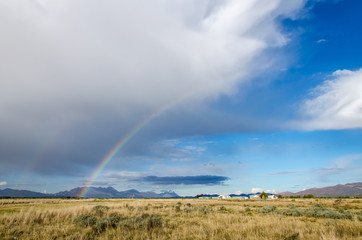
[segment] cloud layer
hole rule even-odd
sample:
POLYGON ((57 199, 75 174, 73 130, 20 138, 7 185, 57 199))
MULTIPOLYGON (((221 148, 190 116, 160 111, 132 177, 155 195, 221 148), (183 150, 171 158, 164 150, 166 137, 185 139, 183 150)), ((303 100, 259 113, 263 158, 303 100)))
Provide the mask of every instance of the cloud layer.
POLYGON ((330 80, 326 81, 312 90, 310 99, 305 100, 300 109, 301 115, 305 119, 298 124, 303 127, 302 128, 310 130, 323 129, 341 129, 362 128, 362 69, 354 71, 346 70, 338 70, 333 73, 330 80))
POLYGON ((22 166, 33 171, 49 174, 79 174, 83 168, 94 167, 112 147, 136 125, 152 113, 159 112, 167 106, 170 112, 154 124, 154 128, 137 139, 137 146, 131 142, 124 151, 145 152, 144 142, 165 135, 189 135, 227 131, 231 129, 243 130, 246 126, 256 124, 245 116, 231 117, 212 109, 208 104, 223 95, 230 96, 253 76, 273 65, 266 51, 286 45, 287 39, 278 26, 280 19, 295 16, 304 4, 303 0, 283 2, 278 0, 221 1, 217 0, 137 1, 87 1, 81 0, 47 1, 34 0, 30 1, 1 1, 0 6, 0 27, 2 31, 0 42, 0 107, 1 111, 0 126, 0 156, 6 168, 22 166))
POLYGON ((275 176, 283 176, 288 175, 298 177, 296 176, 300 176, 304 179, 306 179, 313 182, 318 181, 323 182, 328 181, 331 179, 336 179, 338 174, 339 175, 358 176, 362 174, 362 167, 361 162, 362 158, 362 154, 357 154, 353 155, 348 155, 335 159, 332 161, 328 162, 326 166, 322 166, 317 168, 307 169, 300 169, 292 171, 282 171, 278 172, 270 173, 270 175, 275 176))
POLYGON ((215 185, 222 184, 229 179, 228 177, 211 175, 203 175, 199 176, 171 176, 165 177, 151 176, 147 176, 139 180, 149 183, 157 185, 177 185, 181 184, 186 185, 215 185))

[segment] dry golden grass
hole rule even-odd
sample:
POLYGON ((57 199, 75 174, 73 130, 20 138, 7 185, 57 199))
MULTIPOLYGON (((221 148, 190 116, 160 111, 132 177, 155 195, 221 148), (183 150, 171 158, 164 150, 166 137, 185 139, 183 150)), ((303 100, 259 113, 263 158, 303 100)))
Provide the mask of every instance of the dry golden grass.
POLYGON ((74 199, 5 199, 0 201, 0 239, 287 239, 291 240, 300 239, 362 239, 362 224, 357 215, 362 209, 362 201, 357 199, 344 199, 339 203, 332 199, 284 199, 263 201, 259 200, 213 200, 191 199, 87 199, 78 200, 74 199), (319 218, 305 215, 301 216, 288 216, 276 211, 261 214, 260 209, 266 206, 274 206, 281 211, 288 208, 292 204, 301 209, 306 209, 317 204, 333 209, 339 209, 343 208, 352 214, 350 219, 319 218), (87 226, 88 218, 98 221, 87 226), (110 209, 101 208, 94 209, 98 205, 106 206, 110 209))

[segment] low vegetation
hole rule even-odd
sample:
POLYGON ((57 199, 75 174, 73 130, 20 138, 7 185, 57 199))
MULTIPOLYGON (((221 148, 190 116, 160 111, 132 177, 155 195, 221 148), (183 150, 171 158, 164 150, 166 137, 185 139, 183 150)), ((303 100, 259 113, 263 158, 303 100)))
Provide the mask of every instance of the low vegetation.
POLYGON ((0 199, 0 239, 286 239, 362 239, 362 202, 357 199, 345 199, 341 200, 331 199, 303 198, 297 199, 261 200, 222 200, 188 199, 46 199, 0 199))

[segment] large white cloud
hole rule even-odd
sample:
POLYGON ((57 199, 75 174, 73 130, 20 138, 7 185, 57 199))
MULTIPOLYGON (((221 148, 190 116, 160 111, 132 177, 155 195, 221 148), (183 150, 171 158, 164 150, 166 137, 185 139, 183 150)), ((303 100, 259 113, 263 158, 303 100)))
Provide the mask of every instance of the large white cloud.
MULTIPOLYGON (((266 50, 284 45, 288 41, 278 26, 278 19, 285 17, 293 17, 304 5, 304 0, 287 1, 275 0, 183 0, 169 1, 161 0, 145 1, 45 0, 11 1, 0 1, 0 28, 2 32, 0 40, 0 129, 7 151, 17 154, 21 142, 21 150, 38 148, 40 142, 47 142, 64 129, 77 122, 83 127, 88 126, 86 134, 73 129, 67 131, 75 137, 86 135, 80 142, 89 149, 94 147, 86 146, 85 142, 95 139, 106 144, 106 140, 101 138, 111 135, 103 133, 102 137, 95 133, 91 135, 89 129, 120 128, 124 125, 124 131, 119 131, 119 137, 139 121, 143 120, 147 115, 168 104, 187 97, 192 106, 198 106, 223 94, 231 94, 252 76, 267 68, 271 59, 266 54, 266 50), (108 115, 111 120, 104 120, 108 115)), ((79 147, 69 143, 70 149, 61 152, 80 151, 79 147)), ((85 158, 80 156, 70 162, 85 158)), ((107 143, 110 148, 114 143, 107 143)), ((97 155, 91 154, 90 159, 97 155)))
POLYGON ((3 32, 0 40, 1 60, 1 109, 14 114, 30 115, 25 109, 31 109, 31 115, 40 117, 37 113, 46 115, 50 112, 64 113, 85 112, 101 108, 108 108, 129 111, 135 106, 156 107, 182 97, 191 91, 198 92, 192 97, 202 99, 230 93, 238 82, 246 80, 245 76, 251 74, 258 64, 251 61, 268 48, 282 45, 287 41, 276 27, 275 19, 281 15, 290 15, 301 6, 303 1, 285 4, 278 0, 270 1, 261 0, 237 1, 115 1, 6 1, 1 3, 1 28, 3 32))
POLYGON ((341 129, 362 128, 362 69, 354 71, 346 70, 336 70, 331 77, 331 79, 316 87, 311 93, 313 96, 309 99, 305 100, 300 109, 303 119, 298 125, 305 129, 311 130, 322 129, 341 129))
POLYGON ((250 192, 255 194, 256 193, 263 192, 263 188, 253 188, 250 190, 252 191, 250 192))

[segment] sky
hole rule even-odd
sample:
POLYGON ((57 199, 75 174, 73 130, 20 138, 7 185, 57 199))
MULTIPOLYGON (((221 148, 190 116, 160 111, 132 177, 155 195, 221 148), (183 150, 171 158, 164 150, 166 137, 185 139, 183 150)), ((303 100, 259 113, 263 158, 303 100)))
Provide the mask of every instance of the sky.
POLYGON ((194 195, 202 193, 220 193, 300 191, 307 188, 327 186, 362 181, 362 14, 362 2, 358 0, 197 0, 101 1, 89 0, 8 0, 0 2, 0 157, 0 189, 10 188, 52 193, 82 186, 113 187, 119 190, 155 191, 172 190, 181 195, 194 195))

